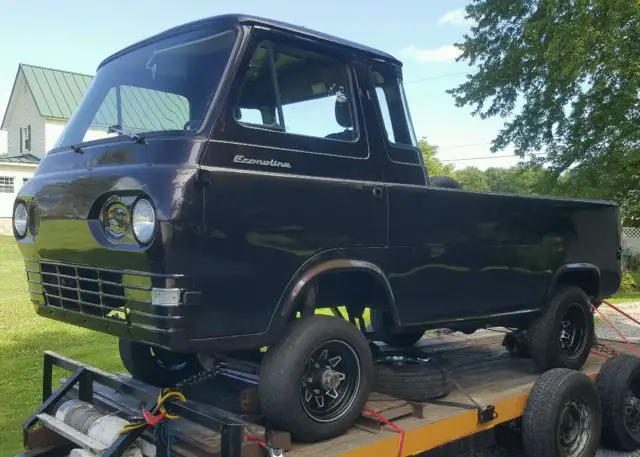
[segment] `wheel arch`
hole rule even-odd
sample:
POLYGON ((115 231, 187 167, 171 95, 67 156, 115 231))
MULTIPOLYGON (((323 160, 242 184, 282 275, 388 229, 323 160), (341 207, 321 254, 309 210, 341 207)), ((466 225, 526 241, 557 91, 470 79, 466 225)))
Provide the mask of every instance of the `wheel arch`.
POLYGON ((589 263, 574 263, 562 266, 556 273, 547 294, 547 297, 551 296, 558 288, 564 285, 573 285, 579 287, 594 301, 598 300, 601 294, 601 275, 598 267, 589 263))
POLYGON ((389 281, 381 267, 372 261, 355 258, 345 257, 322 260, 318 259, 314 262, 308 262, 299 269, 290 281, 281 297, 277 310, 276 322, 271 322, 277 326, 278 321, 287 321, 292 313, 296 312, 310 287, 331 276, 359 275, 372 281, 383 295, 385 301, 384 306, 388 307, 397 323, 397 314, 395 308, 395 298, 389 281))

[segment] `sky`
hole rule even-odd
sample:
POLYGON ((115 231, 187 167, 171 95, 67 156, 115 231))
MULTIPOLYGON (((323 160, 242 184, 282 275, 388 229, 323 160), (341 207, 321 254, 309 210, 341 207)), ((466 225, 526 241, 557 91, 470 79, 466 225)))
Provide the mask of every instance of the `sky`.
MULTIPOLYGON (((242 13, 266 17, 304 26, 364 44, 392 54, 403 62, 405 86, 416 134, 439 147, 438 158, 459 168, 474 166, 484 169, 491 166, 510 166, 518 162, 511 149, 491 154, 490 143, 505 121, 499 118, 484 120, 471 115, 472 107, 459 108, 445 91, 463 82, 470 69, 465 62, 454 62, 459 51, 452 44, 461 41, 469 26, 464 16, 464 0, 396 0, 392 2, 376 0, 326 0, 320 3, 303 0, 245 0, 241 2, 229 0, 181 0, 177 2, 144 0, 114 0, 92 3, 85 0, 59 0, 53 4, 44 0, 32 0, 27 11, 22 8, 4 8, 0 20, 0 106, 4 115, 19 63, 35 65, 95 75, 95 69, 103 58, 132 43, 182 23, 219 14, 242 13)), ((0 154, 6 150, 6 136, 0 131, 0 154)))

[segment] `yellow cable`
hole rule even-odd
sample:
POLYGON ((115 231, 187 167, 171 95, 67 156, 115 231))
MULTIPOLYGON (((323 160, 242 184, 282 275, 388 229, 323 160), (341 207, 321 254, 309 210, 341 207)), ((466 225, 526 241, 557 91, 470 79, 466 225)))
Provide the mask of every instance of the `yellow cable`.
MULTIPOLYGON (((154 415, 159 411, 166 417, 164 418, 171 420, 179 418, 179 416, 171 414, 168 412, 164 404, 169 398, 175 398, 181 401, 186 401, 186 397, 181 392, 164 388, 159 394, 156 403, 156 405, 152 411, 154 415)), ((119 434, 124 434, 147 425, 146 421, 141 421, 141 422, 130 424, 123 427, 119 432, 119 434)))

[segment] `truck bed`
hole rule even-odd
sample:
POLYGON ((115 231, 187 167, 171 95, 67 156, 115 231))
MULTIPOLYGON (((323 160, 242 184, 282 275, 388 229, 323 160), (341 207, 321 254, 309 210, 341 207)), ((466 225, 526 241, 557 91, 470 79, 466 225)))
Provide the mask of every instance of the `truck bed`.
MULTIPOLYGON (((484 330, 469 336, 459 334, 430 336, 423 339, 418 346, 421 353, 437 358, 460 389, 454 388, 451 394, 441 399, 425 403, 414 403, 373 392, 367 407, 384 416, 406 433, 402 455, 417 455, 492 428, 522 415, 528 394, 538 375, 531 360, 511 356, 501 345, 504 334, 496 330, 484 330), (493 420, 480 425, 476 407, 470 397, 481 406, 494 405, 497 417, 493 420)), ((284 448, 287 457, 341 456, 345 457, 398 456, 399 433, 364 415, 359 422, 344 435, 322 442, 309 444, 292 442, 288 434, 276 431, 274 437, 276 446, 284 448)), ((255 410, 258 401, 255 386, 248 382, 217 378, 196 386, 186 394, 190 403, 203 412, 226 412, 247 422, 249 430, 258 436, 265 436, 255 410)), ((220 455, 220 437, 218 433, 184 419, 170 421, 175 441, 174 455, 189 457, 220 455)), ((94 403, 106 410, 115 409, 132 413, 140 412, 140 401, 120 391, 96 385, 94 393, 94 403)), ((582 370, 594 379, 603 360, 592 355, 582 370)), ((156 393, 158 389, 131 379, 127 374, 116 374, 118 378, 152 394, 156 393)), ((253 442, 246 442, 242 452, 243 457, 263 456, 262 450, 253 442)))

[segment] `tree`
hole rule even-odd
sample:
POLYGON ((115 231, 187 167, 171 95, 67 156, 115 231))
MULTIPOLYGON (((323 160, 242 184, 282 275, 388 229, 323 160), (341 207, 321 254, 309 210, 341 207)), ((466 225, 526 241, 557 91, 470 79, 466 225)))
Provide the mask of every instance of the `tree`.
MULTIPOLYGON (((454 98, 457 106, 474 106, 474 114, 484 118, 496 116, 511 117, 494 139, 491 148, 494 153, 513 143, 516 154, 536 163, 548 162, 557 177, 573 165, 637 154, 640 149, 640 104, 640 1, 633 0, 472 0, 466 8, 467 17, 476 23, 461 43, 456 44, 462 52, 458 60, 477 66, 477 71, 467 77, 467 81, 448 91, 454 98), (546 154, 538 154, 544 149, 546 154)), ((611 178, 621 177, 619 172, 611 178)))
POLYGON ((453 165, 449 164, 443 164, 437 157, 438 147, 429 143, 424 137, 419 140, 418 145, 422 153, 425 166, 429 175, 431 176, 442 175, 451 176, 454 169, 453 165))
POLYGON ((494 167, 488 168, 485 172, 488 184, 491 190, 495 192, 519 194, 536 194, 549 193, 543 184, 548 173, 543 167, 536 165, 520 165, 508 168, 502 168, 494 167))
POLYGON ((492 190, 488 182, 486 174, 481 170, 476 167, 467 167, 461 170, 457 170, 452 173, 452 177, 458 181, 462 186, 465 189, 477 191, 488 191, 492 190))

